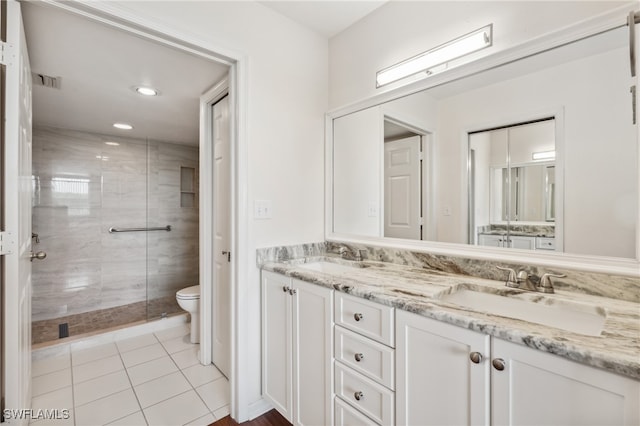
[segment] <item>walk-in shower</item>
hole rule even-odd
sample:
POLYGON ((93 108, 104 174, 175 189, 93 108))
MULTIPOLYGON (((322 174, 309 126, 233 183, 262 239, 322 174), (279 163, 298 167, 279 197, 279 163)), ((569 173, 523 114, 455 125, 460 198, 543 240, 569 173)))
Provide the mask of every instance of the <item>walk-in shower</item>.
POLYGON ((145 139, 119 138, 93 133, 47 127, 35 127, 33 134, 33 213, 34 251, 46 251, 47 259, 33 262, 32 343, 53 341, 61 337, 79 335, 171 315, 182 311, 176 303, 175 292, 181 288, 198 284, 198 146, 145 139))

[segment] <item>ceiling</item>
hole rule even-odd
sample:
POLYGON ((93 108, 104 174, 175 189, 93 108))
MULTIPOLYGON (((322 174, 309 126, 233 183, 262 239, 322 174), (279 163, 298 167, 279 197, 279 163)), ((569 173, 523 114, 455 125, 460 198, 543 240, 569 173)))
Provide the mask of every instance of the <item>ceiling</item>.
MULTIPOLYGON (((61 79, 59 89, 33 85, 33 117, 35 125, 48 126, 85 131, 114 136, 154 139, 192 145, 198 145, 199 96, 223 78, 228 71, 228 67, 59 9, 22 1, 23 16, 32 72, 61 79), (160 91, 160 96, 147 97, 137 94, 132 88, 140 85, 154 87, 160 91), (116 122, 125 122, 134 126, 133 130, 117 130, 111 125, 116 122)), ((387 1, 260 1, 263 5, 328 38, 338 33, 385 3, 387 1)))
POLYGON ((44 125, 125 137, 146 138, 193 145, 198 145, 199 96, 227 75, 228 67, 78 16, 54 8, 22 2, 23 16, 32 72, 61 78, 61 88, 57 89, 33 85, 33 117, 35 125, 44 125), (138 85, 148 85, 160 90, 160 96, 148 97, 137 94, 132 88, 138 85), (112 128, 115 121, 133 124, 134 130, 125 131, 112 128))
POLYGON ((267 0, 258 2, 270 8, 327 38, 331 38, 373 11, 386 3, 389 0, 344 0, 338 1, 334 0, 290 1, 267 0))

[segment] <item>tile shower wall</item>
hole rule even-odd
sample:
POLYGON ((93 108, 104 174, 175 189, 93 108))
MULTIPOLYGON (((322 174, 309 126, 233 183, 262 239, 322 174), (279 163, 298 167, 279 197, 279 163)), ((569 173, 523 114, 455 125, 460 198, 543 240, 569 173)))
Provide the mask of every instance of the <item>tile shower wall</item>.
POLYGON ((83 132, 42 127, 33 129, 33 168, 34 182, 33 231, 39 235, 40 243, 34 245, 34 251, 43 249, 47 254, 47 259, 33 263, 33 279, 32 319, 37 321, 129 304, 164 297, 172 297, 178 289, 198 283, 198 203, 186 208, 180 206, 180 167, 187 167, 198 168, 198 148, 164 142, 119 138, 83 132), (171 225, 172 231, 118 233, 108 233, 109 227, 152 227, 171 225))

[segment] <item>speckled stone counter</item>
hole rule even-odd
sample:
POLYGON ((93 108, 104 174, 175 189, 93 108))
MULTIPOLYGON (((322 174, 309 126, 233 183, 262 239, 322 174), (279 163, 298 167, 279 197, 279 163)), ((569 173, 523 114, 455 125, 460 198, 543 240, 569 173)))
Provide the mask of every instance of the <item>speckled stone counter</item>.
POLYGON ((270 261, 266 259, 259 264, 263 269, 285 275, 417 314, 459 326, 547 352, 584 364, 640 380, 640 304, 630 301, 557 290, 555 294, 527 292, 506 287, 504 282, 385 262, 371 261, 353 262, 330 256, 308 256, 303 258, 284 261, 270 261), (558 329, 553 327, 468 309, 441 299, 445 295, 461 288, 487 292, 549 305, 582 305, 607 314, 603 330, 600 336, 590 336, 558 329), (316 261, 326 261, 354 266, 343 271, 321 272, 308 269, 303 264, 316 261))

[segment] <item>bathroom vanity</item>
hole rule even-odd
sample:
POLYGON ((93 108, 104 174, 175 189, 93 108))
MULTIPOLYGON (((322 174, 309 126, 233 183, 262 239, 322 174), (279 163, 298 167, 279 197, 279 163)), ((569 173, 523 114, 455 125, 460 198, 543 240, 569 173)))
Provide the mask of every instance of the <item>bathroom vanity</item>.
POLYGON ((357 262, 329 256, 262 263, 263 373, 263 395, 293 424, 363 424, 396 425, 415 424, 607 424, 632 425, 640 423, 640 305, 634 302, 557 290, 551 295, 506 287, 503 282, 390 263, 364 260, 357 262))

